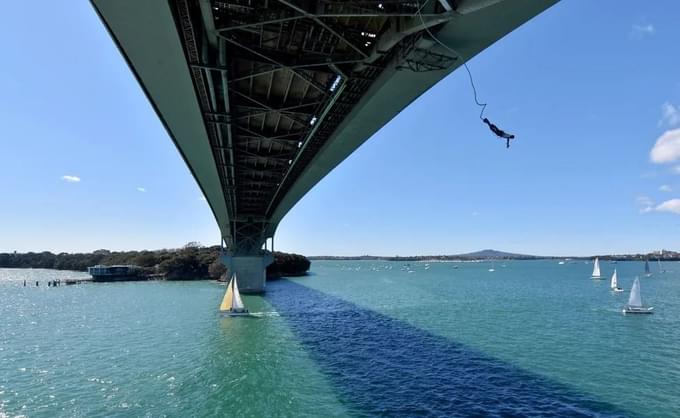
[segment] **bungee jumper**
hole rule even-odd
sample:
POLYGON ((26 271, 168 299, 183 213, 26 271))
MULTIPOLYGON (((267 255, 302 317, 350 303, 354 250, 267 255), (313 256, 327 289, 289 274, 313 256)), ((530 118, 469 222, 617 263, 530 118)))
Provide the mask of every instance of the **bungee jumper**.
POLYGON ((488 125, 491 131, 496 135, 501 138, 506 140, 506 148, 509 148, 510 144, 510 140, 515 138, 515 136, 504 131, 499 128, 494 124, 490 122, 487 118, 483 118, 483 122, 488 125))
MULTIPOLYGON (((477 106, 481 107, 479 117, 484 123, 488 125, 491 131, 500 138, 506 140, 506 148, 510 148, 510 140, 514 139, 515 135, 506 132, 499 128, 494 124, 490 122, 487 118, 483 117, 487 103, 480 102, 478 98, 477 91, 471 71, 467 64, 467 60, 458 52, 443 42, 431 32, 426 24, 421 12, 420 0, 416 0, 416 4, 418 8, 416 13, 420 18, 424 30, 431 38, 445 49, 452 53, 458 60, 459 58, 467 72, 474 97, 474 100, 477 106)), ((424 3, 426 4, 430 1, 428 0, 424 3)))

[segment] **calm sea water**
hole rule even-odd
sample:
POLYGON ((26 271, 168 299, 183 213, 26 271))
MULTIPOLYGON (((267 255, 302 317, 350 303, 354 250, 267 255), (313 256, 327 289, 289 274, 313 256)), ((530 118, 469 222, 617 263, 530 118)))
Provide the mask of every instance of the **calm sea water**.
MULTIPOLYGON (((607 280, 599 282, 589 279, 592 266, 579 261, 559 266, 556 261, 498 262, 493 273, 488 263, 413 263, 406 269, 401 262, 314 262, 309 277, 271 282, 265 295, 243 297, 251 310, 265 313, 259 318, 219 318, 216 311, 225 288, 211 282, 166 282, 91 284, 46 288, 46 280, 83 276, 72 272, 0 269, 0 417, 209 416, 295 417, 370 416, 632 416, 663 417, 680 416, 680 264, 666 263, 667 273, 641 278, 643 301, 656 307, 654 316, 623 316, 620 311, 629 295, 610 293, 607 280), (29 285, 40 279, 41 287, 29 285)), ((601 264, 605 275, 618 268, 620 285, 628 291, 635 276, 643 271, 642 263, 601 264)))

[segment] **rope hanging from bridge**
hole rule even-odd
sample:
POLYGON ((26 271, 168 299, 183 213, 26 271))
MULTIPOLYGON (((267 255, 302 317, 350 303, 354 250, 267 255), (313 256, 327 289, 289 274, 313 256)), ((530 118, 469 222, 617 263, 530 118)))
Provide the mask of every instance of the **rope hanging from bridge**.
POLYGON ((484 113, 487 103, 483 103, 479 101, 476 88, 472 74, 467 64, 466 60, 463 59, 462 55, 441 41, 430 31, 425 22, 422 15, 421 10, 431 0, 426 0, 422 7, 420 6, 420 2, 417 0, 417 11, 416 13, 419 17, 424 29, 429 35, 430 37, 444 48, 455 55, 462 61, 463 65, 467 72, 472 89, 476 105, 481 107, 479 117, 482 122, 488 125, 489 129, 497 136, 506 141, 506 148, 510 148, 510 141, 515 138, 515 135, 510 134, 499 128, 484 117, 484 113))

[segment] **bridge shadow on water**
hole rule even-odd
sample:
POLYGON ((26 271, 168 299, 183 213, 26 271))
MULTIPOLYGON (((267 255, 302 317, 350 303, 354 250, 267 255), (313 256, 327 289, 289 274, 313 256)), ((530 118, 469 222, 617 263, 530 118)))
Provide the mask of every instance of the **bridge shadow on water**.
POLYGON ((300 342, 337 390, 341 399, 358 416, 410 417, 497 416, 507 417, 538 416, 570 417, 575 416, 626 416, 630 414, 615 406, 599 401, 592 396, 486 355, 466 346, 373 311, 288 280, 281 280, 267 284, 266 298, 285 319, 300 342))

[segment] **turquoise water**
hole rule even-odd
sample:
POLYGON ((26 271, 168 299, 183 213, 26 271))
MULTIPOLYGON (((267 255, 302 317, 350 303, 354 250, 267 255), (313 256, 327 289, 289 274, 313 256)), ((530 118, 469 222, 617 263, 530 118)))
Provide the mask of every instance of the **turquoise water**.
MULTIPOLYGON (((271 282, 265 296, 244 296, 251 311, 265 312, 262 318, 219 318, 215 312, 225 288, 211 282, 166 282, 95 284, 46 288, 46 280, 82 276, 72 272, 0 269, 0 417, 193 416, 530 416, 680 416, 680 264, 666 263, 664 267, 671 272, 641 278, 643 301, 656 307, 652 316, 623 316, 620 312, 628 293, 611 294, 606 280, 598 282, 589 278, 592 266, 579 261, 559 266, 556 261, 498 262, 490 273, 488 263, 429 263, 411 263, 410 272, 397 262, 314 262, 309 277, 271 282), (41 287, 29 286, 40 279, 41 287)), ((620 286, 627 290, 644 267, 639 263, 601 264, 604 275, 618 269, 620 286)))

